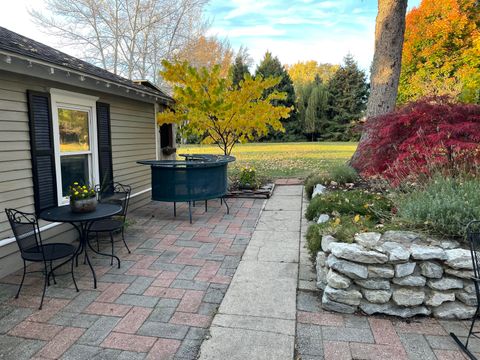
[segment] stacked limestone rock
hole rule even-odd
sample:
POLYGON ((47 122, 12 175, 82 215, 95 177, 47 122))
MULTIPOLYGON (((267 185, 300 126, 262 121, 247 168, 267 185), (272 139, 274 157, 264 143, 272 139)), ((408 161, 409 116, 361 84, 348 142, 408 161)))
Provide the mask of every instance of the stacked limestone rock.
POLYGON ((429 239, 423 239, 416 233, 400 231, 388 231, 382 235, 374 232, 357 234, 354 243, 350 244, 338 242, 331 236, 324 236, 322 240, 322 251, 317 254, 317 286, 323 290, 322 304, 324 309, 344 313, 352 313, 360 309, 367 314, 380 313, 404 317, 410 317, 416 315, 432 315, 437 318, 450 319, 467 319, 474 315, 476 308, 476 299, 474 285, 470 279, 473 275, 470 250, 460 248, 459 242, 451 241, 440 241, 429 239))

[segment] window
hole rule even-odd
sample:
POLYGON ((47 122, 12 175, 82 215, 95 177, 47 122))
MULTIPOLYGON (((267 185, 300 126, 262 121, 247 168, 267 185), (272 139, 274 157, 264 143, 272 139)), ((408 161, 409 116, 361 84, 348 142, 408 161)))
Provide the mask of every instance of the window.
POLYGON ((57 190, 59 205, 68 203, 68 190, 70 185, 76 181, 87 184, 93 185, 99 182, 97 150, 96 117, 96 111, 95 106, 97 98, 80 94, 73 93, 51 89, 55 157, 57 184, 57 190))

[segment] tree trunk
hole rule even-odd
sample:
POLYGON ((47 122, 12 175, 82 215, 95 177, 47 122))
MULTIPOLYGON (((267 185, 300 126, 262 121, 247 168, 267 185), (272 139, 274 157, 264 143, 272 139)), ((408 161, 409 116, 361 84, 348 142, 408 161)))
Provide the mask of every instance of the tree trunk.
MULTIPOLYGON (((407 4, 407 0, 378 0, 378 12, 376 20, 375 41, 375 52, 371 70, 370 85, 370 93, 367 106, 366 115, 367 119, 388 113, 394 110, 396 102, 401 66, 402 52, 405 28, 405 19, 407 4)), ((350 161, 351 165, 361 172, 362 166, 359 160, 362 148, 361 144, 368 140, 370 135, 367 131, 363 131, 358 148, 350 161)))

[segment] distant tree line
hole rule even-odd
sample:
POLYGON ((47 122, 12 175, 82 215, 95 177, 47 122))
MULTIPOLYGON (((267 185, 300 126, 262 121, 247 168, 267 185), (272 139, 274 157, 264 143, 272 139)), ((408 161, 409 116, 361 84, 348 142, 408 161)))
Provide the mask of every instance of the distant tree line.
POLYGON ((276 91, 286 92, 288 95, 286 99, 281 101, 281 105, 294 108, 289 118, 282 120, 285 132, 271 131, 257 140, 264 141, 315 141, 324 140, 341 141, 358 140, 359 134, 354 131, 355 125, 363 118, 368 97, 369 89, 365 73, 358 66, 352 55, 347 55, 342 65, 320 64, 314 61, 299 63, 289 66, 283 66, 277 57, 273 56, 270 52, 266 52, 264 57, 257 67, 254 74, 250 74, 248 65, 245 61, 245 53, 237 55, 230 71, 234 84, 238 87, 245 74, 266 77, 280 77, 281 81, 276 87, 269 90, 269 92, 276 91))

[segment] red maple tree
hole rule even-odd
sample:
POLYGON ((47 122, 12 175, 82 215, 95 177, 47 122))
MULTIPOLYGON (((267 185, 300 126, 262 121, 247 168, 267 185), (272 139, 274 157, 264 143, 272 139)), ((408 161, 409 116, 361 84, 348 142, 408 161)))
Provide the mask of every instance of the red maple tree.
POLYGON ((380 176, 388 180, 393 186, 405 181, 416 181, 423 177, 430 177, 433 172, 440 172, 454 176, 461 172, 471 173, 480 167, 480 105, 454 103, 449 97, 434 97, 420 100, 406 105, 391 113, 368 120, 365 126, 372 135, 368 141, 360 145, 360 163, 364 164, 362 176, 380 176))

